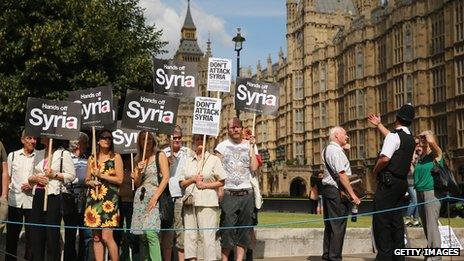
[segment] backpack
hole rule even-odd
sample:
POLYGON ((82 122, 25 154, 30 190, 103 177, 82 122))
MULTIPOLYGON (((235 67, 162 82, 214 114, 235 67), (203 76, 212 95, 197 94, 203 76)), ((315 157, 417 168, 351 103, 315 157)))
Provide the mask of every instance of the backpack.
POLYGON ((434 189, 436 193, 437 191, 439 196, 457 196, 461 193, 458 185, 452 172, 446 165, 441 165, 434 161, 434 166, 431 171, 432 176, 434 181, 434 189))

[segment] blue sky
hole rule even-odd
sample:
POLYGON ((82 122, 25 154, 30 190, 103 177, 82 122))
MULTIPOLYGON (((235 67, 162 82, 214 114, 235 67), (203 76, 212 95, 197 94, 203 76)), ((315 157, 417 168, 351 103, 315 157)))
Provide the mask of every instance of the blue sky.
MULTIPOLYGON (((263 69, 266 65, 267 58, 270 53, 273 63, 277 61, 279 48, 282 47, 286 54, 286 17, 285 0, 191 0, 191 11, 197 30, 198 41, 201 49, 205 52, 208 32, 211 36, 213 56, 232 59, 234 69, 236 65, 236 54, 232 40, 236 33, 236 27, 242 27, 242 35, 247 39, 244 43, 240 62, 242 67, 252 66, 254 73, 256 69, 256 65, 259 59, 263 69)), ((148 23, 154 23, 159 29, 163 29, 163 38, 170 42, 166 49, 170 52, 162 58, 171 58, 178 46, 180 37, 180 30, 185 18, 187 7, 187 0, 141 0, 140 5, 144 8, 148 23)))

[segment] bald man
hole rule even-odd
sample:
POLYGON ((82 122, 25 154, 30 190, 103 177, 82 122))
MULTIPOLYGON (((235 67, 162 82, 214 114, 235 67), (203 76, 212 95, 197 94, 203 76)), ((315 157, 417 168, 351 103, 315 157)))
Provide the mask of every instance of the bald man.
POLYGON ((337 126, 329 130, 330 142, 323 151, 322 160, 325 166, 322 182, 322 191, 324 215, 324 219, 331 219, 323 222, 325 223, 322 260, 342 260, 342 251, 347 222, 347 218, 331 220, 338 217, 347 216, 351 205, 348 199, 341 196, 342 191, 350 196, 353 204, 360 205, 360 200, 355 194, 350 184, 349 179, 351 172, 350 164, 348 159, 344 152, 344 148, 348 143, 348 137, 346 131, 341 127, 337 126))

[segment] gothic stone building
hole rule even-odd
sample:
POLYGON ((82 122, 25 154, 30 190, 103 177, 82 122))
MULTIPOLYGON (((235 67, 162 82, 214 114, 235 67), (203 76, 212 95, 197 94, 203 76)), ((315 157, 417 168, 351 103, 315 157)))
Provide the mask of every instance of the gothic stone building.
MULTIPOLYGON (((378 130, 365 119, 369 113, 379 113, 385 125, 392 129, 396 110, 406 103, 412 103, 416 109, 416 119, 411 128, 416 136, 421 130, 431 129, 437 135, 439 144, 452 159, 451 166, 455 173, 462 173, 464 169, 464 1, 452 0, 287 0, 287 53, 279 52, 279 60, 274 65, 268 58, 268 66, 263 71, 259 63, 255 77, 280 84, 280 109, 277 117, 257 116, 256 127, 259 147, 268 159, 261 176, 264 195, 309 195, 310 173, 322 168, 321 152, 327 141, 329 128, 340 124, 346 129, 350 138, 351 149, 348 153, 353 172, 363 177, 368 191, 375 191, 375 179, 370 175, 383 140, 378 130)), ((241 118, 251 125, 249 115, 242 113, 241 118)), ((458 181, 462 181, 462 174, 457 174, 458 181)), ((227 131, 223 128, 222 135, 227 131)))

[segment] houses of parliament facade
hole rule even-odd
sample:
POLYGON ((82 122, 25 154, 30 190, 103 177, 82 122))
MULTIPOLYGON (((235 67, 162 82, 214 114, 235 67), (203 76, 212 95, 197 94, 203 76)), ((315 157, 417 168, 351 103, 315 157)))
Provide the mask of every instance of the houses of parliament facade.
MULTIPOLYGON (((278 53, 278 61, 273 63, 270 55, 263 66, 258 62, 255 75, 246 69, 241 70, 241 77, 251 77, 278 84, 280 89, 280 107, 277 116, 257 115, 255 124, 258 147, 266 162, 260 172, 260 178, 263 194, 269 196, 287 195, 294 196, 309 196, 311 174, 322 169, 321 153, 328 140, 328 129, 339 124, 346 129, 350 140, 351 147, 348 153, 353 173, 362 176, 368 191, 374 193, 377 184, 371 173, 383 141, 381 134, 366 118, 369 113, 380 114, 383 124, 391 129, 395 120, 396 110, 406 103, 412 103, 416 111, 416 117, 411 128, 414 135, 429 128, 436 134, 440 147, 451 157, 451 168, 455 171, 457 180, 462 182, 464 170, 464 0, 286 0, 287 26, 287 48, 286 55, 281 49, 278 53)), ((227 137, 227 119, 235 116, 233 86, 230 94, 223 93, 222 129, 218 141, 227 137)), ((212 54, 209 40, 208 49, 200 62, 200 95, 208 95, 205 84, 207 65, 205 58, 212 54)), ((251 129, 252 115, 241 111, 240 117, 251 129)))

